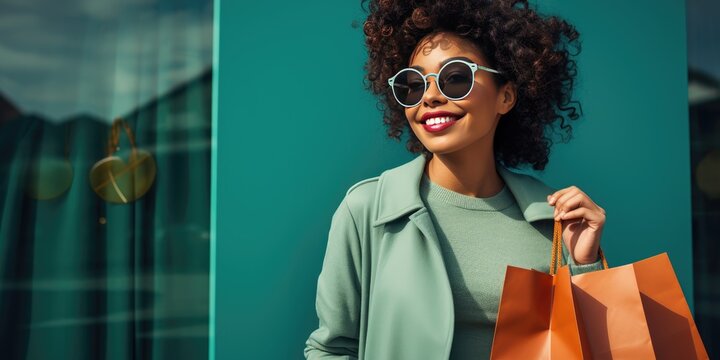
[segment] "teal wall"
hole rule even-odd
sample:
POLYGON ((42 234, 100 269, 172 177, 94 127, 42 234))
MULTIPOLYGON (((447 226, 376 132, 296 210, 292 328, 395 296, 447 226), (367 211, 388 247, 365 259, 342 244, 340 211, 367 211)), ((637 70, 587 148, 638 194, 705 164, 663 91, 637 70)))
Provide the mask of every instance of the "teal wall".
MULTIPOLYGON (((214 204, 214 329, 215 347, 211 352, 218 359, 301 359, 305 339, 317 325, 314 303, 317 277, 320 270, 332 214, 349 185, 413 158, 400 143, 387 139, 373 98, 362 89, 362 67, 365 55, 361 27, 364 16, 358 2, 255 2, 223 1, 218 16, 216 139, 214 204)), ((641 1, 598 4, 588 1, 544 1, 539 10, 562 15, 577 25, 584 43, 578 63, 580 72, 578 93, 586 116, 576 124, 574 140, 555 147, 547 170, 536 175, 557 188, 576 184, 609 212, 602 243, 612 267, 668 251, 688 300, 692 301, 689 147, 686 79, 685 10, 683 1, 641 1)))

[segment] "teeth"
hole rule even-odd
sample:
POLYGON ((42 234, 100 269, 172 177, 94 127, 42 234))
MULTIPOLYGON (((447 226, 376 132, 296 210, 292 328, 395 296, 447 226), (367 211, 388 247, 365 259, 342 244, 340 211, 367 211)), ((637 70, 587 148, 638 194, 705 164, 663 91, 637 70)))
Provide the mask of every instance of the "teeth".
POLYGON ((455 119, 456 118, 450 117, 440 117, 436 118, 431 118, 426 121, 427 126, 428 125, 432 125, 449 122, 455 119))

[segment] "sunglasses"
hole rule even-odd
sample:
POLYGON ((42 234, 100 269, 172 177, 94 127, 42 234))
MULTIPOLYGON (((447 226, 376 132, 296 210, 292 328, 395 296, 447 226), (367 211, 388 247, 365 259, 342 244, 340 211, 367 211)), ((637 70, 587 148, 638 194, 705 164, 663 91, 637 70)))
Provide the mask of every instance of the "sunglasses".
POLYGON ((406 68, 401 70, 388 80, 394 96, 398 103, 405 107, 413 107, 419 105, 424 94, 428 87, 428 77, 435 76, 439 91, 450 100, 459 100, 465 98, 471 91, 474 84, 474 74, 478 69, 494 73, 501 74, 501 72, 493 69, 462 60, 452 60, 444 65, 438 73, 430 73, 424 76, 419 70, 412 68, 406 68))

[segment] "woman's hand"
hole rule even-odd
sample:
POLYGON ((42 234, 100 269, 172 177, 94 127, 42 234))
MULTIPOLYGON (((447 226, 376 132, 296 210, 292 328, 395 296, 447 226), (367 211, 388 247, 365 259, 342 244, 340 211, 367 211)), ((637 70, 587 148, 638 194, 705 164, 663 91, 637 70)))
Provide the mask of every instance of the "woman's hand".
POLYGON ((570 186, 548 195, 548 203, 555 208, 555 220, 561 220, 563 232, 562 233, 565 244, 576 264, 588 264, 596 261, 602 232, 606 219, 605 210, 592 201, 585 193, 575 186, 570 186))

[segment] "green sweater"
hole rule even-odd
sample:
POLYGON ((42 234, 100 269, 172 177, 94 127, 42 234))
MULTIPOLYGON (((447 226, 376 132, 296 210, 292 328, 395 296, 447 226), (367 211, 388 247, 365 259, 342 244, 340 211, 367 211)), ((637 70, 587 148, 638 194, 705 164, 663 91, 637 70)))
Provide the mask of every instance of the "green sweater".
MULTIPOLYGON (((507 264, 548 273, 552 245, 553 221, 527 222, 507 185, 499 193, 487 198, 477 198, 452 191, 433 183, 424 173, 420 186, 420 195, 429 212, 436 229, 452 291, 455 313, 455 327, 451 355, 452 360, 477 359, 489 359, 497 312, 507 264)), ((571 273, 576 274, 597 269, 597 264, 577 265, 571 263, 571 273)))

